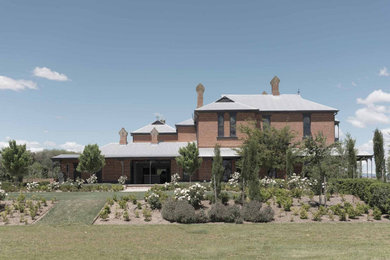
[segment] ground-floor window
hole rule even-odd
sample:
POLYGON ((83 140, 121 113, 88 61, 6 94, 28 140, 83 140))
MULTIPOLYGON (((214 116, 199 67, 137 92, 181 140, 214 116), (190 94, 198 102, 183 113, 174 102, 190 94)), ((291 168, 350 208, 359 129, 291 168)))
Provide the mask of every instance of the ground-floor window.
POLYGON ((223 164, 224 170, 223 177, 223 181, 226 182, 230 179, 232 174, 233 168, 233 160, 231 159, 223 159, 223 164))

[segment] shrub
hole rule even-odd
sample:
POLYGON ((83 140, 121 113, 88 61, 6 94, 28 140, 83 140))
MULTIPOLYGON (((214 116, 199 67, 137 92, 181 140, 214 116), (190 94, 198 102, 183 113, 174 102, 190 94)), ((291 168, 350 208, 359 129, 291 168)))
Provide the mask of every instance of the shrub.
POLYGON ((357 196, 361 199, 365 201, 368 201, 369 194, 368 193, 368 188, 373 184, 378 182, 377 180, 367 179, 362 178, 360 179, 336 179, 331 181, 332 185, 330 186, 334 186, 334 189, 339 193, 349 194, 357 196))
POLYGON ((123 199, 121 199, 118 203, 121 209, 127 209, 127 201, 123 199))
POLYGON ((221 203, 218 202, 212 206, 209 212, 209 218, 211 222, 224 222, 231 223, 235 222, 237 218, 240 218, 240 211, 239 207, 235 205, 231 206, 226 206, 221 203))
POLYGON ((1 213, 2 221, 6 224, 8 224, 8 220, 9 222, 8 217, 6 213, 7 212, 3 212, 1 213))
POLYGON ((381 210, 377 207, 375 207, 373 211, 373 216, 375 220, 381 220, 382 216, 382 214, 381 210))
POLYGON ((346 221, 347 219, 347 214, 345 209, 340 209, 338 214, 340 222, 341 221, 346 221))
POLYGON ((89 184, 92 184, 97 183, 97 176, 94 174, 92 174, 87 180, 86 178, 86 182, 89 184))
POLYGON ((322 215, 320 210, 318 210, 312 213, 313 215, 313 220, 316 221, 321 221, 322 219, 322 215))
POLYGON ((358 215, 356 211, 353 207, 350 207, 345 209, 347 214, 348 214, 348 218, 351 219, 356 219, 358 215))
POLYGON ((130 221, 129 215, 126 209, 123 213, 123 219, 126 221, 130 221))
POLYGON ((144 208, 143 211, 144 220, 147 222, 151 221, 152 217, 151 210, 147 208, 144 208))
POLYGON ((151 194, 145 197, 145 199, 150 206, 152 210, 157 209, 161 209, 162 205, 159 194, 152 192, 151 194))
POLYGON ((267 222, 272 221, 272 220, 274 216, 274 212, 270 206, 267 206, 262 208, 262 203, 257 201, 249 201, 251 202, 245 204, 242 208, 241 214, 243 218, 245 221, 254 222, 267 222))
POLYGON ((303 194, 303 190, 299 188, 295 188, 291 190, 291 196, 295 198, 301 198, 303 194))
POLYGON ((118 183, 122 185, 124 185, 126 183, 127 179, 127 177, 125 176, 120 176, 118 180, 118 183))
POLYGON ((175 221, 179 223, 195 223, 198 221, 197 220, 194 207, 185 201, 177 201, 175 206, 174 215, 175 221))
POLYGON ((192 206, 197 208, 201 206, 201 202, 204 198, 204 193, 205 195, 206 188, 198 183, 197 183, 187 188, 189 189, 183 188, 184 189, 179 188, 175 189, 174 194, 175 199, 183 201, 183 200, 189 202, 192 206))
POLYGON ((300 211, 300 219, 308 219, 308 215, 307 211, 303 206, 300 211))
POLYGON ((209 219, 207 215, 204 210, 200 210, 199 213, 196 214, 196 218, 198 223, 205 223, 209 222, 209 219))
POLYGON ((163 218, 168 221, 173 222, 175 221, 175 214, 176 201, 169 199, 163 204, 161 213, 163 218))
POLYGON ((37 214, 37 208, 36 207, 32 207, 29 209, 30 213, 31 219, 34 220, 37 214))
POLYGON ((227 205, 229 200, 229 198, 230 198, 228 193, 224 191, 222 191, 221 193, 220 191, 219 198, 220 199, 222 204, 227 205))
POLYGON ((190 223, 203 222, 207 220, 207 217, 204 212, 202 214, 202 211, 198 214, 195 213, 195 208, 187 202, 185 201, 167 200, 163 205, 161 213, 163 218, 171 222, 186 223, 190 223))
POLYGON ((290 211, 291 209, 291 207, 293 203, 293 199, 290 197, 285 197, 282 202, 282 205, 285 211, 290 211))
POLYGON ((386 183, 376 183, 369 186, 368 191, 367 198, 368 196, 368 201, 371 207, 377 207, 384 214, 389 212, 390 210, 390 184, 386 183))
POLYGON ((7 195, 5 191, 1 189, 1 181, 0 183, 0 201, 5 199, 6 195, 7 195))

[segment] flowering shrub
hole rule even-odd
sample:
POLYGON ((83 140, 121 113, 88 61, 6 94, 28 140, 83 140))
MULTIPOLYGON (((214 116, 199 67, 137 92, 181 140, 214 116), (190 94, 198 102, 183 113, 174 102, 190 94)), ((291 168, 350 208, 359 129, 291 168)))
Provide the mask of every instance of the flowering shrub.
POLYGON ((197 183, 186 189, 187 188, 181 189, 179 188, 175 189, 174 193, 175 199, 188 201, 191 205, 195 207, 199 207, 201 203, 201 202, 204 198, 204 193, 205 195, 206 188, 198 183, 197 183))
POLYGON ((234 174, 233 172, 231 179, 228 180, 228 185, 234 188, 237 188, 239 184, 240 174, 239 172, 235 172, 234 174))
POLYGON ((284 180, 278 180, 267 177, 264 178, 260 180, 260 185, 263 187, 278 187, 283 188, 284 186, 284 180))
POLYGON ((293 173, 287 180, 287 185, 290 190, 296 188, 304 190, 311 190, 312 186, 316 185, 316 180, 311 180, 305 177, 302 177, 293 173))
POLYGON ((76 187, 79 189, 81 188, 85 181, 83 179, 79 178, 77 178, 75 182, 76 187))
POLYGON ((160 198, 160 195, 156 193, 152 192, 151 194, 145 197, 145 201, 149 204, 152 210, 157 209, 161 209, 162 205, 160 198))
POLYGON ((124 185, 126 183, 127 179, 127 177, 125 176, 120 176, 118 180, 118 183, 122 185, 124 185))
POLYGON ((58 190, 60 187, 60 183, 58 182, 50 182, 52 183, 48 184, 48 189, 49 191, 58 190))
MULTIPOLYGON (((86 178, 86 182, 89 184, 92 184, 97 183, 97 176, 94 174, 92 174, 87 180, 86 178)), ((83 184, 82 182, 81 184, 83 184)), ((77 180, 76 181, 77 183, 77 180)))
POLYGON ((164 183, 163 188, 163 190, 173 190, 174 188, 178 188, 180 186, 178 182, 180 179, 180 177, 178 173, 176 173, 171 176, 171 182, 167 183, 169 182, 164 183))
POLYGON ((0 183, 0 201, 5 199, 5 198, 7 195, 4 190, 1 189, 1 181, 0 183))
POLYGON ((39 185, 38 182, 30 182, 32 183, 27 183, 27 189, 28 191, 32 191, 38 189, 39 185))

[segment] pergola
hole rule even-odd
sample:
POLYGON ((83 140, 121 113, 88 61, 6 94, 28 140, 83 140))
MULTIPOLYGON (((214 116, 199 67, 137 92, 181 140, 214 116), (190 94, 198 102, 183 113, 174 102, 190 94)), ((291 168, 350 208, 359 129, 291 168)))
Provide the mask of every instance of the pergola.
POLYGON ((366 163, 366 170, 367 178, 373 178, 373 166, 372 162, 373 160, 373 156, 374 155, 363 152, 361 152, 356 156, 357 158, 357 162, 359 162, 361 170, 362 168, 362 161, 365 161, 366 163), (370 173, 369 170, 369 161, 370 163, 370 173))

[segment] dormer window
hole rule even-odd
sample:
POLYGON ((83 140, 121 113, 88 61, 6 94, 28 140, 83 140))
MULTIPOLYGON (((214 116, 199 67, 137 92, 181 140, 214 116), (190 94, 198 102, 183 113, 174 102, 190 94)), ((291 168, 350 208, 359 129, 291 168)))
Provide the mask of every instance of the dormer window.
POLYGON ((218 113, 218 137, 224 137, 224 114, 222 113, 218 113))

